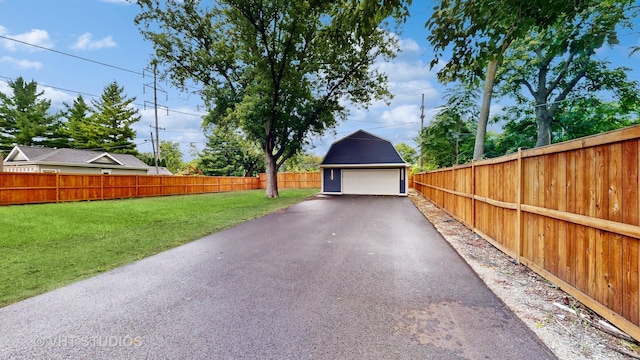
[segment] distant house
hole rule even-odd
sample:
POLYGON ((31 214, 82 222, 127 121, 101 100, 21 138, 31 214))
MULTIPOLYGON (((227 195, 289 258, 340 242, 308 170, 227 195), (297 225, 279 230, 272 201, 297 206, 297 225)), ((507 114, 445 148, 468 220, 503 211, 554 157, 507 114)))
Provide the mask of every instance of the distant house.
POLYGON ((321 180, 322 193, 340 195, 344 194, 367 195, 384 195, 407 196, 408 192, 408 169, 410 165, 405 162, 394 147, 389 141, 376 136, 365 131, 360 130, 332 144, 320 165, 322 175, 321 180))
POLYGON ((52 148, 25 146, 20 145, 13 148, 3 162, 3 172, 49 172, 95 174, 133 174, 137 175, 156 174, 155 167, 152 168, 134 156, 127 154, 119 154, 100 151, 59 148, 61 149, 52 148))

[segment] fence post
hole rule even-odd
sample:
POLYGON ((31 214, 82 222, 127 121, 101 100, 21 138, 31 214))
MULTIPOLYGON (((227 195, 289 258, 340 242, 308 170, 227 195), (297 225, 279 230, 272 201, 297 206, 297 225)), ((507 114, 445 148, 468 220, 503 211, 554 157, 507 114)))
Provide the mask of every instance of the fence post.
POLYGON ((472 207, 472 217, 471 221, 472 229, 475 233, 476 227, 476 202, 475 198, 476 194, 475 173, 475 160, 472 160, 471 165, 472 170, 471 179, 472 185, 471 183, 472 207))
POLYGON ((56 176, 56 203, 59 203, 60 201, 60 173, 57 171, 55 172, 56 176))
POLYGON ((518 148, 518 155, 517 164, 518 168, 517 173, 517 194, 516 205, 517 209, 516 230, 516 262, 520 264, 521 251, 522 247, 522 234, 523 230, 522 223, 522 214, 521 207, 522 203, 523 185, 523 171, 522 152, 522 148, 518 148))
POLYGON ((457 202, 456 185, 457 180, 456 178, 456 174, 455 170, 456 164, 452 165, 452 178, 453 186, 452 188, 453 192, 452 196, 451 196, 453 200, 452 208, 451 212, 460 218, 460 216, 457 212, 457 202))

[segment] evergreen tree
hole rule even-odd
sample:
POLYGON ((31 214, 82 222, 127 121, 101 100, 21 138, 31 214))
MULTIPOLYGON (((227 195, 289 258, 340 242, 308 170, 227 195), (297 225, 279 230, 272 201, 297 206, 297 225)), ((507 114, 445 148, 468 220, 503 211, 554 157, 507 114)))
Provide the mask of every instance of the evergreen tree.
POLYGON ((124 92, 124 88, 119 86, 115 80, 106 86, 100 100, 92 100, 95 113, 90 118, 89 124, 88 128, 95 137, 91 143, 96 142, 95 147, 109 151, 119 153, 137 154, 136 146, 133 140, 136 134, 131 125, 141 119, 137 109, 134 109, 131 105, 135 101, 135 97, 129 99, 124 92))
POLYGON ((0 92, 0 150, 8 151, 16 145, 37 145, 50 146, 60 139, 58 128, 57 116, 48 114, 51 104, 51 100, 41 99, 43 91, 38 92, 36 81, 26 82, 20 77, 14 81, 9 81, 8 84, 13 92, 12 96, 0 92))
POLYGON ((216 176, 253 176, 255 173, 264 171, 264 159, 258 147, 250 141, 245 138, 240 132, 231 130, 224 127, 214 127, 208 138, 207 144, 200 157, 198 167, 205 175, 216 176))
POLYGON ((77 149, 86 149, 95 147, 98 141, 94 140, 96 136, 95 131, 95 126, 91 123, 93 111, 81 95, 78 95, 71 106, 65 103, 65 109, 62 113, 62 117, 67 120, 63 128, 63 133, 69 138, 69 147, 77 149))

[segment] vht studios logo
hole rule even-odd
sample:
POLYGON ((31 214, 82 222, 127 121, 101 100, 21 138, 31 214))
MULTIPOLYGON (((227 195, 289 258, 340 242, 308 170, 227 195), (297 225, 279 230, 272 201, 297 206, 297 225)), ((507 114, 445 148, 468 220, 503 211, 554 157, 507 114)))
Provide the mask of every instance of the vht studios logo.
POLYGON ((35 338, 35 344, 40 347, 123 347, 140 346, 142 345, 142 341, 140 337, 122 336, 66 336, 61 335, 51 338, 35 338))

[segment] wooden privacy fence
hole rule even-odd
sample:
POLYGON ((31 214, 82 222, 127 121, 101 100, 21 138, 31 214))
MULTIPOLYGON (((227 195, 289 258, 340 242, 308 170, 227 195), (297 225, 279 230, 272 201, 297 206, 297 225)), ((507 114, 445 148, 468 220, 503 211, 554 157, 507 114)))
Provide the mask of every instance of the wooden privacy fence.
MULTIPOLYGON (((285 172, 283 173, 278 173, 278 184, 279 188, 286 189, 313 188, 321 188, 321 181, 320 172, 299 172, 295 173, 291 172, 285 172)), ((259 176, 261 189, 266 189, 266 174, 262 173, 259 176)))
POLYGON ((415 189, 469 227, 479 235, 510 256, 552 282, 636 339, 640 341, 640 260, 640 187, 638 181, 640 156, 640 126, 612 132, 545 147, 521 151, 512 155, 414 175, 415 189))
MULTIPOLYGON (((37 203, 51 203, 75 201, 100 200, 175 195, 210 193, 245 190, 260 189, 264 173, 257 177, 215 177, 193 176, 125 175, 45 173, 24 173, 2 172, 0 176, 0 205, 32 204, 37 203)), ((280 173, 278 177, 278 184, 280 189, 293 188, 311 188, 320 187, 319 172, 315 177, 306 173, 280 173), (311 178, 318 178, 312 182, 311 178)), ((266 188, 266 175, 264 181, 266 188)))

